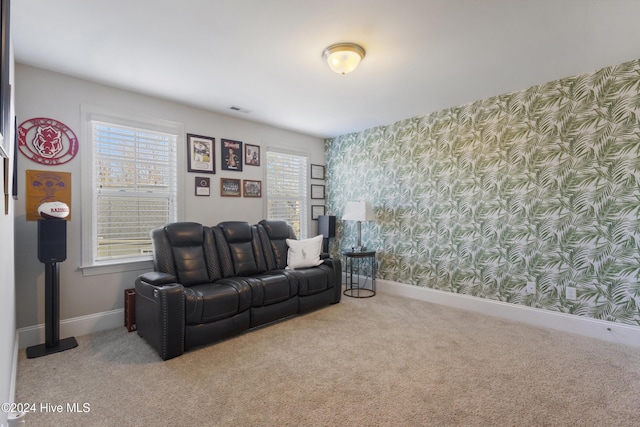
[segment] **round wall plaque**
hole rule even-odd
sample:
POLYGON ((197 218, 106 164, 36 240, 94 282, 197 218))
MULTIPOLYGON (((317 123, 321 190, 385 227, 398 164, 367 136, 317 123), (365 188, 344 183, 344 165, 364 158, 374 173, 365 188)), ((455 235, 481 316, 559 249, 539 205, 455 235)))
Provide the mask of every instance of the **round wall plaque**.
POLYGON ((57 120, 49 118, 33 118, 23 122, 18 129, 18 147, 21 153, 33 161, 45 165, 57 165, 66 163, 75 157, 78 151, 78 140, 74 132, 67 126, 63 123, 57 120))

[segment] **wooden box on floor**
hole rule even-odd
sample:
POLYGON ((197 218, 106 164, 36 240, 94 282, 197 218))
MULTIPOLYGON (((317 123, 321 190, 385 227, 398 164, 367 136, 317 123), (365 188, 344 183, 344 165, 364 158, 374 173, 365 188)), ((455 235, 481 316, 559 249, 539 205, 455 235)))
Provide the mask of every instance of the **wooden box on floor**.
POLYGON ((125 289, 124 294, 124 322, 125 326, 129 332, 136 331, 135 310, 135 291, 134 287, 129 289, 125 289))

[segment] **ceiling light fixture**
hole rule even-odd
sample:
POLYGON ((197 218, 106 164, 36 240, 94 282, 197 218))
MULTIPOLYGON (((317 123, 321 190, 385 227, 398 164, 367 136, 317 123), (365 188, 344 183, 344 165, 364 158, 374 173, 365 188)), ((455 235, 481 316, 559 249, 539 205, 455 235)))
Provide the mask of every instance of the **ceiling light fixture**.
POLYGON ((343 75, 354 71, 365 55, 365 50, 359 45, 352 43, 339 43, 327 47, 323 52, 323 57, 327 62, 330 68, 335 72, 343 75))

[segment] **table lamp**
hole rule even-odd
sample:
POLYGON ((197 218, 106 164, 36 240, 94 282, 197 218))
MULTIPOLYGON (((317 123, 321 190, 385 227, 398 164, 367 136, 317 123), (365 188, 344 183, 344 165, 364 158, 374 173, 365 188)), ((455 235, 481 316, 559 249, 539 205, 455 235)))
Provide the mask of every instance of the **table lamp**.
POLYGON ((348 202, 341 220, 352 221, 357 221, 358 238, 357 242, 357 246, 351 248, 355 252, 359 252, 366 251, 366 247, 362 247, 361 236, 361 223, 364 221, 373 221, 375 218, 372 208, 368 202, 360 201, 353 202, 348 202))

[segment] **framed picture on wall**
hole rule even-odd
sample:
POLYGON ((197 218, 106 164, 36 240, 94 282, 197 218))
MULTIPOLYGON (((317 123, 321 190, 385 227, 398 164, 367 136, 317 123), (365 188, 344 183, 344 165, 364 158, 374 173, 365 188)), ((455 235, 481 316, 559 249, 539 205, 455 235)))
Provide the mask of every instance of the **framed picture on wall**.
POLYGON ((188 172, 198 172, 215 174, 215 155, 214 148, 215 138, 192 134, 187 134, 188 166, 188 172))
POLYGON ((311 208, 312 216, 312 220, 318 220, 319 215, 320 216, 324 216, 325 214, 325 206, 323 205, 312 205, 311 208))
POLYGON ((229 171, 243 171, 243 142, 226 139, 221 139, 221 169, 229 171))
POLYGON ((210 194, 210 178, 204 177, 195 177, 195 195, 198 196, 209 196, 210 194))
POLYGON ((324 199, 325 197, 325 186, 323 185, 312 184, 311 187, 311 199, 324 199))
POLYGON ((68 221, 71 220, 73 211, 72 200, 72 174, 69 172, 61 172, 50 170, 26 170, 26 180, 25 184, 26 188, 26 221, 37 221, 42 218, 38 211, 39 206, 43 203, 43 200, 64 202, 69 207, 70 211, 69 215, 64 219, 68 221))
POLYGON ((17 118, 18 117, 14 116, 14 129, 13 166, 12 189, 12 195, 15 201, 18 199, 18 155, 17 157, 18 149, 18 131, 17 118))
POLYGON ((243 197, 254 197, 258 198, 261 197, 261 181, 251 180, 243 180, 243 197))
POLYGON ((311 164, 311 179, 317 179, 324 180, 325 178, 325 166, 321 165, 313 164, 311 164))
POLYGON ((224 197, 241 197, 241 179, 220 178, 220 195, 224 197))
POLYGON ((10 29, 10 0, 0 0, 0 75, 0 136, 4 137, 0 142, 0 155, 8 158, 10 151, 10 145, 12 141, 9 140, 10 127, 13 123, 10 117, 11 104, 10 69, 10 48, 11 44, 10 39, 11 34, 10 29))
POLYGON ((245 144, 245 164, 252 166, 260 166, 260 146, 253 145, 249 144, 245 144))

